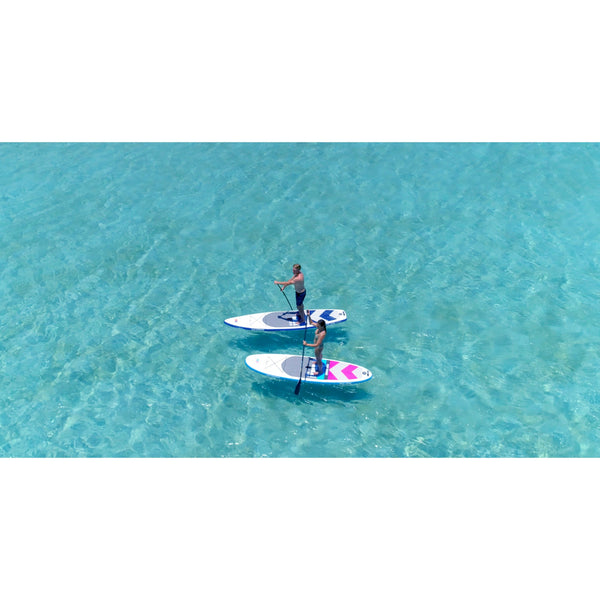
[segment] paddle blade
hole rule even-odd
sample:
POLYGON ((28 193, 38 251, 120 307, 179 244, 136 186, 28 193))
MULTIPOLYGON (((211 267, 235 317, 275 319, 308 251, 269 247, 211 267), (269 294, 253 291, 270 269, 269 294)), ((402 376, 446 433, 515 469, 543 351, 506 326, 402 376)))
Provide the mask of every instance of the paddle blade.
POLYGON ((301 379, 297 382, 294 393, 297 395, 299 395, 299 393, 301 385, 301 379))

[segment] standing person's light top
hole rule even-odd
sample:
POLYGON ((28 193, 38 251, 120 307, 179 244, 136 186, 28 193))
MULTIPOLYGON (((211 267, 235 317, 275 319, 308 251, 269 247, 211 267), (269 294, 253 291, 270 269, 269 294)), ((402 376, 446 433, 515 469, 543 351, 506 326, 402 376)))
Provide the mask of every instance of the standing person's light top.
POLYGON ((304 310, 304 301, 306 294, 306 290, 304 284, 304 275, 301 271, 301 264, 293 264, 293 275, 291 279, 287 281, 274 281, 275 284, 283 286, 282 290, 290 285, 294 285, 296 296, 296 303, 298 310, 298 319, 300 325, 304 324, 306 318, 304 310))

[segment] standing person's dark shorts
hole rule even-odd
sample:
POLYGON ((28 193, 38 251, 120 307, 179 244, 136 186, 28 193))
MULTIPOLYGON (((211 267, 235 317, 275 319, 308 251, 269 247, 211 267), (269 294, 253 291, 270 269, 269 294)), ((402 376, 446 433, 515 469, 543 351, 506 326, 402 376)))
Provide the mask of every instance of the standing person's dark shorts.
POLYGON ((306 288, 304 291, 300 293, 296 292, 296 303, 297 307, 303 306, 301 305, 303 304, 306 294, 306 288))

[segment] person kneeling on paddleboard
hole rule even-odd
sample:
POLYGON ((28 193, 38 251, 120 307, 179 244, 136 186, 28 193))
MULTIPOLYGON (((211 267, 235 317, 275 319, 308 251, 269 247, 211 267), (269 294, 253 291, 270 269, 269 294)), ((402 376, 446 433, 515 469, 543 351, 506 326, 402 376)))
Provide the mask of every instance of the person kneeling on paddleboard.
POLYGON ((314 343, 310 344, 303 340, 303 346, 314 347, 315 349, 315 355, 317 366, 315 375, 318 376, 324 371, 322 361, 322 357, 324 341, 326 334, 326 322, 322 319, 315 323, 310 316, 310 311, 307 310, 308 319, 311 325, 315 325, 316 327, 314 343))
POLYGON ((298 319, 300 325, 304 324, 306 318, 304 310, 304 301, 306 294, 306 290, 304 286, 304 276, 301 272, 301 264, 293 264, 293 276, 290 280, 285 282, 279 281, 273 281, 277 285, 282 285, 284 290, 289 285, 294 285, 296 294, 296 303, 298 310, 298 319))

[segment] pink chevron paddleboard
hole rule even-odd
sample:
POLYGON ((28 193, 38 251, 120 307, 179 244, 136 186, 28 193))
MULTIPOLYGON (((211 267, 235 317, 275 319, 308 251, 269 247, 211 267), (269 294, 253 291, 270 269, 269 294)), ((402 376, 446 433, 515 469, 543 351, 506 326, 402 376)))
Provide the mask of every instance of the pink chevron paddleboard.
POLYGON ((361 383, 370 380, 373 374, 364 367, 350 363, 323 358, 324 372, 316 376, 316 361, 314 357, 296 355, 278 354, 254 354, 246 357, 245 362, 249 368, 264 375, 291 380, 299 380, 301 371, 303 382, 309 382, 331 384, 361 383))

